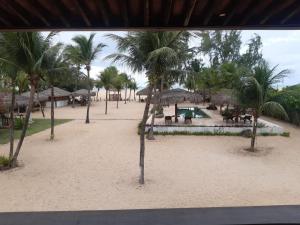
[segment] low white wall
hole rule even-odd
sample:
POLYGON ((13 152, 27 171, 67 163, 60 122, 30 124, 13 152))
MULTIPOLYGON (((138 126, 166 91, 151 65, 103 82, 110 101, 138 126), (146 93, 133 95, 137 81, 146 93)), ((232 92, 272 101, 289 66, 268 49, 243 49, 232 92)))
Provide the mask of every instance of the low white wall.
MULTIPOLYGON (((252 127, 239 127, 227 126, 229 127, 223 126, 174 126, 170 125, 172 126, 154 126, 153 129, 154 132, 163 133, 185 132, 192 133, 209 133, 207 132, 220 134, 221 133, 241 133, 242 131, 251 129, 252 131, 252 127)), ((263 123, 266 127, 257 128, 257 133, 260 134, 266 133, 271 134, 281 134, 285 131, 284 130, 283 128, 277 125, 263 120, 259 120, 259 123, 263 123)), ((149 128, 149 126, 146 126, 146 132, 149 128)))

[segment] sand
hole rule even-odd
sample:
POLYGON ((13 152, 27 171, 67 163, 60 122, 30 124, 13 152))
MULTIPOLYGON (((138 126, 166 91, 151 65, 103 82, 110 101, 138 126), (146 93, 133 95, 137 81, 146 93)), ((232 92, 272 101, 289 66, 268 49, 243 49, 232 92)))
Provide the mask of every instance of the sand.
MULTIPOLYGON (((300 129, 288 124, 280 122, 281 125, 291 132, 291 137, 259 137, 257 142, 261 152, 254 154, 247 153, 241 149, 249 146, 251 140, 241 137, 213 136, 156 136, 156 140, 146 142, 146 150, 145 171, 146 183, 143 187, 138 184, 139 137, 137 135, 137 125, 142 115, 144 104, 135 102, 125 104, 121 102, 118 111, 115 102, 109 102, 108 115, 104 115, 104 101, 92 103, 91 112, 91 124, 84 124, 86 107, 68 107, 56 109, 56 118, 73 118, 73 121, 57 126, 55 130, 55 141, 49 142, 49 129, 26 138, 19 158, 24 166, 0 173, 0 211, 34 211, 79 210, 123 209, 146 208, 239 206, 291 204, 300 204, 300 137, 300 129)), ((2 154, 8 151, 8 145, 1 145, 0 150, 2 154)), ((40 117, 40 113, 36 112, 32 117, 40 117)), ((45 115, 49 117, 49 108, 45 115)))

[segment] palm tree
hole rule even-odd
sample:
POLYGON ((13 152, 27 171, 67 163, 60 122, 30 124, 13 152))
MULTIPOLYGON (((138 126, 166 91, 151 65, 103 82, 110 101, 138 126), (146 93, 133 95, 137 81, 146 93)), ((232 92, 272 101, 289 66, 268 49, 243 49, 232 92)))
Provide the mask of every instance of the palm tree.
POLYGON ((7 77, 9 81, 10 79, 11 94, 11 101, 9 109, 10 113, 9 135, 10 144, 9 155, 9 160, 12 160, 13 155, 14 151, 14 132, 15 122, 14 113, 15 105, 16 85, 18 76, 18 72, 17 68, 12 65, 3 63, 0 63, 1 74, 5 76, 6 79, 7 77))
POLYGON ((126 81, 124 83, 124 77, 120 76, 122 75, 117 75, 113 80, 113 84, 112 82, 113 87, 117 90, 117 109, 118 107, 119 99, 120 95, 120 91, 121 91, 124 85, 124 84, 126 81))
POLYGON ((187 32, 130 32, 125 36, 121 36, 114 34, 109 34, 108 36, 117 43, 118 51, 120 52, 108 56, 107 59, 111 59, 116 62, 117 61, 127 64, 131 68, 133 72, 140 72, 145 71, 149 84, 149 90, 142 120, 140 125, 140 160, 139 164, 140 168, 140 178, 139 180, 140 184, 144 184, 144 165, 145 143, 145 127, 148 116, 153 87, 157 79, 159 79, 166 68, 178 67, 180 59, 179 50, 183 48, 183 46, 187 46, 187 32))
POLYGON ((6 64, 14 66, 17 70, 22 71, 26 73, 29 81, 30 89, 30 94, 29 101, 25 117, 23 128, 21 133, 20 138, 13 156, 10 163, 12 167, 17 166, 17 159, 23 143, 26 133, 28 126, 30 116, 32 109, 34 97, 35 92, 39 82, 41 75, 46 68, 43 67, 43 63, 45 54, 51 49, 51 40, 55 33, 51 32, 48 36, 44 37, 40 32, 9 32, 5 33, 0 33, 0 51, 1 55, 0 57, 0 61, 6 64))
POLYGON ((103 87, 103 85, 101 81, 101 79, 100 81, 99 79, 95 81, 95 87, 97 88, 97 92, 96 97, 97 101, 100 99, 98 98, 100 89, 101 88, 103 87))
POLYGON ((132 90, 133 88, 134 94, 134 102, 136 99, 136 93, 135 95, 137 88, 138 90, 138 87, 136 81, 133 79, 132 78, 131 85, 132 90))
POLYGON ((279 103, 272 101, 268 101, 268 94, 274 84, 282 81, 282 79, 290 72, 287 70, 283 70, 278 73, 275 73, 277 66, 270 68, 268 64, 264 60, 261 64, 255 67, 252 75, 241 78, 241 84, 237 90, 239 102, 243 107, 252 109, 253 117, 254 117, 252 135, 251 142, 250 151, 255 151, 256 132, 257 128, 258 119, 263 112, 268 112, 269 115, 274 116, 279 115, 288 118, 287 114, 283 107, 279 103))
POLYGON ((105 89, 106 93, 106 97, 105 114, 107 114, 107 106, 108 98, 107 100, 108 94, 108 92, 113 85, 113 81, 114 79, 118 74, 118 70, 113 66, 109 67, 107 67, 104 71, 100 73, 99 79, 105 89))
POLYGON ((88 38, 82 35, 75 36, 72 40, 76 43, 76 44, 75 48, 78 49, 76 55, 81 63, 81 64, 85 65, 85 69, 87 70, 88 90, 88 100, 86 118, 86 123, 90 122, 89 118, 90 100, 90 88, 91 90, 90 83, 90 74, 91 64, 96 58, 105 45, 101 43, 96 44, 96 47, 93 42, 94 42, 95 33, 92 33, 88 38))
POLYGON ((61 76, 68 68, 68 66, 64 60, 63 62, 63 55, 60 50, 62 45, 58 44, 53 47, 52 51, 49 51, 45 56, 45 66, 47 69, 44 73, 43 75, 45 75, 47 80, 50 85, 51 91, 51 123, 50 136, 50 140, 54 140, 54 87, 55 83, 59 83, 62 79, 61 76))
POLYGON ((122 77, 124 85, 125 85, 125 98, 124 102, 126 105, 127 101, 127 92, 129 81, 131 79, 129 79, 127 74, 125 73, 121 73, 120 76, 122 77))

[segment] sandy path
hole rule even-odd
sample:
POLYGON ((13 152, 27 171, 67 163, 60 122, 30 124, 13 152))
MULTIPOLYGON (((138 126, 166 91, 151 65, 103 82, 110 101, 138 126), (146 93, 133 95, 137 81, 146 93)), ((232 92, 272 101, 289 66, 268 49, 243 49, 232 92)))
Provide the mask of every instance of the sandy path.
MULTIPOLYGON (((251 140, 239 137, 168 136, 158 136, 155 141, 146 142, 146 185, 142 187, 138 185, 137 180, 138 176, 139 138, 136 134, 136 129, 143 110, 143 104, 132 102, 128 104, 120 103, 120 108, 116 111, 114 102, 109 105, 109 115, 104 115, 104 101, 92 104, 91 113, 91 125, 84 124, 85 112, 85 107, 69 108, 63 108, 56 110, 56 118, 75 118, 74 121, 56 127, 56 140, 52 142, 48 141, 49 129, 29 137, 25 140, 24 147, 20 156, 24 166, 13 170, 0 173, 0 188, 1 192, 0 211, 78 210, 100 209, 187 207, 230 206, 284 204, 300 204, 300 154, 299 150, 300 140, 300 129, 281 123, 285 127, 291 132, 291 138, 279 137, 258 137, 258 145, 264 149, 263 153, 253 155, 245 153, 239 150, 249 145, 251 140)), ((0 146, 0 153, 8 149, 7 145, 0 146)), ((39 117, 40 113, 35 113, 33 117, 39 117)), ((50 115, 47 109, 46 116, 50 115)))

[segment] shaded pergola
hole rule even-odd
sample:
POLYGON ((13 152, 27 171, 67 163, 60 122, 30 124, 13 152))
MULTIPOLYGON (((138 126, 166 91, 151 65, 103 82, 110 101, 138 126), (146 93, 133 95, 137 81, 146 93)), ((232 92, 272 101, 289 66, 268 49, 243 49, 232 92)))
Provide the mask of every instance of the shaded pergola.
POLYGON ((38 0, 34 1, 30 0, 1 0, 0 15, 0 30, 30 30, 34 29, 43 30, 75 30, 73 29, 94 30, 155 29, 248 29, 299 29, 300 25, 300 5, 298 0, 85 0, 38 0))

